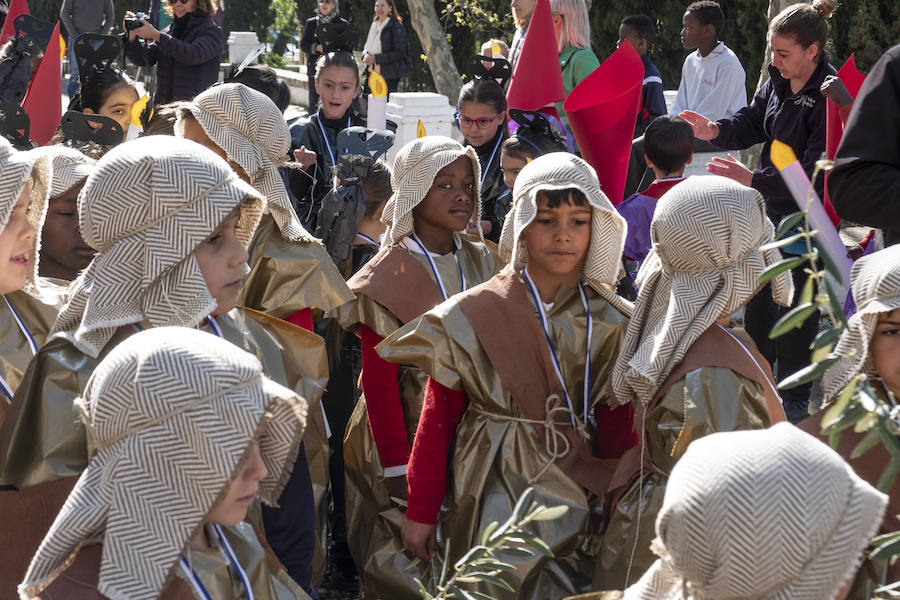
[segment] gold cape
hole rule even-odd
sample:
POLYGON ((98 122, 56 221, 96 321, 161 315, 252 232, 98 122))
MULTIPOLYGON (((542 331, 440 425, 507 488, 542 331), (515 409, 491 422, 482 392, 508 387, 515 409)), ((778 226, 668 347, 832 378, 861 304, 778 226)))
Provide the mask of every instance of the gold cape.
POLYGON ((353 299, 353 295, 322 244, 318 242, 292 243, 284 239, 271 214, 264 214, 249 247, 249 258, 250 272, 243 284, 239 304, 284 319, 306 308, 313 308, 325 313, 353 299))
MULTIPOLYGON (((403 514, 391 500, 383 481, 383 470, 368 422, 364 393, 356 406, 347 426, 344 438, 346 513, 348 545, 360 574, 364 597, 378 599, 421 598, 413 578, 419 573, 407 569, 410 562, 403 550, 400 535, 403 514)), ((340 307, 333 315, 346 330, 357 333, 363 323, 381 336, 386 337, 401 326, 401 321, 386 308, 364 293, 357 292, 351 279, 351 287, 357 295, 355 300, 340 307)), ((419 420, 427 375, 417 368, 400 366, 398 381, 410 446, 419 420)), ((493 253, 482 244, 463 239, 458 253, 468 288, 490 278, 500 268, 493 253)), ((461 292, 459 268, 452 254, 433 257, 448 294, 461 292)), ((395 246, 396 250, 406 252, 421 264, 433 281, 431 270, 424 255, 395 246)))
MULTIPOLYGON (((518 569, 503 575, 516 592, 504 592, 495 586, 466 586, 503 600, 559 598, 589 590, 603 501, 576 483, 555 464, 546 467, 551 458, 529 423, 512 420, 523 417, 516 402, 502 383, 462 309, 452 300, 430 311, 380 344, 377 350, 386 360, 425 368, 430 376, 446 387, 465 392, 470 402, 459 424, 448 462, 449 475, 445 505, 449 509, 438 518, 442 537, 451 544, 449 559, 452 564, 480 539, 481 532, 493 521, 506 522, 518 498, 530 484, 536 489, 535 501, 548 506, 564 505, 570 508, 564 517, 554 521, 534 523, 528 528, 548 544, 556 557, 508 558, 518 569)), ((561 287, 552 306, 547 312, 551 335, 576 415, 583 417, 586 330, 584 308, 577 288, 561 287)), ((586 287, 592 319, 590 404, 606 403, 611 399, 610 374, 624 338, 627 317, 586 287)), ((537 321, 537 308, 528 300, 537 321)), ((497 322, 502 324, 503 314, 497 314, 497 322)), ((414 570, 409 577, 422 575, 414 570)))
MULTIPOLYGON (((761 385, 728 369, 720 367, 702 367, 691 371, 674 383, 646 415, 644 437, 650 463, 644 462, 643 477, 635 479, 622 494, 609 518, 609 524, 603 537, 599 563, 594 571, 594 589, 613 590, 625 589, 629 558, 634 547, 634 556, 627 584, 634 584, 658 558, 649 549, 655 534, 655 521, 663 502, 668 474, 693 440, 717 432, 763 429, 771 424, 765 396, 761 385)), ((642 412, 642 407, 635 407, 637 415, 642 412)))
MULTIPOLYGON (((64 338, 56 336, 44 345, 29 366, 0 432, 0 484, 24 488, 66 477, 79 475, 87 465, 89 455, 85 431, 73 408, 74 399, 79 395, 94 369, 112 348, 135 332, 132 327, 121 327, 96 359, 85 355, 64 338)), ((327 378, 327 367, 323 341, 319 336, 282 321, 248 309, 235 309, 216 318, 225 338, 260 359, 267 377, 292 389, 308 401, 310 420, 304 440, 325 435, 320 400, 327 378)), ((206 323, 200 329, 213 332, 206 323)))
MULTIPOLYGON (((264 549, 260 542, 252 525, 245 521, 237 525, 221 528, 237 559, 249 578, 254 597, 258 600, 309 600, 309 596, 288 575, 275 556, 264 549)), ((225 561, 218 548, 210 548, 200 551, 187 550, 184 554, 197 576, 212 598, 225 600, 245 598, 246 596, 242 583, 234 571, 225 561)), ((190 584, 183 571, 183 567, 179 566, 175 573, 190 584)))

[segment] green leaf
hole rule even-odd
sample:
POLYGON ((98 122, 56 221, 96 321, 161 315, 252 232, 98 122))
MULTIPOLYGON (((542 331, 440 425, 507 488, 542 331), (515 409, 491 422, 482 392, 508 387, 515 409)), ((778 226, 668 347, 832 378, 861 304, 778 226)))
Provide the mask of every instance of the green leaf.
POLYGON ((786 379, 779 383, 779 389, 789 389, 812 381, 820 376, 833 364, 839 360, 840 356, 829 355, 829 357, 818 363, 811 364, 790 376, 786 379))
POLYGON ((814 314, 818 307, 814 302, 808 302, 807 303, 798 305, 792 309, 776 322, 769 334, 769 339, 774 339, 784 335, 793 329, 799 328, 806 320, 814 314))
POLYGON ((468 564, 473 567, 483 568, 488 570, 497 571, 515 571, 516 567, 512 565, 493 558, 484 558, 468 563, 468 564))
POLYGON ((857 391, 859 379, 854 377, 841 392, 834 403, 828 408, 821 422, 823 429, 828 427, 842 415, 857 391))
POLYGON ((871 543, 877 547, 870 553, 870 558, 875 559, 879 559, 888 558, 900 554, 900 532, 894 532, 875 537, 871 543))
POLYGON ((824 251, 815 238, 814 241, 817 252, 817 258, 821 259, 827 272, 832 275, 837 282, 844 285, 843 276, 833 259, 828 252, 824 251))
POLYGON ((482 535, 481 540, 481 545, 487 545, 490 537, 493 532, 499 527, 499 522, 493 521, 486 527, 482 535))
POLYGON ((782 248, 788 246, 809 236, 811 234, 804 232, 802 232, 786 238, 777 240, 760 246, 759 250, 762 252, 769 250, 782 248))
POLYGON ((512 513, 511 518, 512 522, 521 521, 527 512, 535 492, 534 487, 528 487, 519 499, 512 513))
POLYGON ((509 547, 503 547, 498 550, 499 553, 511 556, 526 558, 530 558, 534 556, 536 552, 529 548, 509 547))
POLYGON ((815 284, 815 278, 811 276, 807 277, 800 295, 798 303, 800 305, 810 303, 813 301, 814 288, 815 284))
POLYGON ((568 506, 562 505, 551 507, 543 507, 542 509, 531 514, 533 515, 531 520, 538 521, 545 521, 554 520, 561 517, 566 514, 568 510, 568 506))
POLYGON ((830 346, 834 344, 839 338, 843 330, 839 328, 830 328, 832 329, 825 330, 817 334, 810 348, 814 350, 830 346))
POLYGON ((842 413, 837 420, 823 427, 823 433, 829 435, 833 432, 847 429, 853 426, 863 418, 867 418, 869 414, 862 405, 857 402, 852 404, 849 408, 842 413))
POLYGON ((765 270, 760 276, 757 281, 758 284, 762 285, 784 272, 797 267, 807 262, 807 256, 798 256, 796 257, 788 258, 778 262, 765 270))
POLYGON ((855 446, 850 455, 850 459, 854 459, 858 458, 876 446, 881 441, 881 435, 878 429, 870 429, 861 441, 855 446))
POLYGON ((775 239, 780 239, 804 218, 805 214, 803 211, 798 211, 782 219, 777 228, 775 235, 775 239))
POLYGON ((489 549, 482 545, 478 545, 473 547, 454 564, 458 568, 464 564, 475 559, 481 558, 489 554, 489 549))
POLYGON ((469 592, 471 595, 479 600, 497 600, 494 597, 484 593, 473 590, 469 592))
POLYGON ((843 436, 843 430, 839 431, 836 431, 829 434, 829 445, 831 449, 837 451, 843 436))
POLYGON ((467 591, 455 585, 451 584, 447 588, 448 593, 454 597, 458 598, 462 600, 475 600, 475 598, 467 591))
POLYGON ((876 487, 882 492, 886 493, 890 490, 900 471, 900 457, 893 457, 885 469, 880 478, 876 487))
POLYGON ((548 557, 554 557, 553 553, 549 546, 540 538, 534 538, 527 542, 528 546, 533 549, 548 557))
POLYGON ((508 591, 513 592, 514 590, 508 582, 496 575, 488 573, 478 573, 476 578, 470 575, 466 575, 465 577, 457 577, 456 581, 466 583, 470 583, 487 582, 508 591))

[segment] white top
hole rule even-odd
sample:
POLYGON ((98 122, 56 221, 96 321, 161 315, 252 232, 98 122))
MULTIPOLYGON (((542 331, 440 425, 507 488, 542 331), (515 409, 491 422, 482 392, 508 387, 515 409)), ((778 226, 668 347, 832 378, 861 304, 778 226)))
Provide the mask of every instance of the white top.
POLYGON ((382 54, 381 40, 380 35, 385 26, 390 20, 386 18, 382 21, 374 20, 370 26, 370 27, 363 50, 371 55, 382 54))
POLYGON ((747 105, 746 84, 745 72, 737 56, 720 41, 716 48, 703 58, 697 50, 687 56, 683 64, 681 81, 671 113, 676 115, 685 110, 693 110, 714 121, 732 115, 747 105))

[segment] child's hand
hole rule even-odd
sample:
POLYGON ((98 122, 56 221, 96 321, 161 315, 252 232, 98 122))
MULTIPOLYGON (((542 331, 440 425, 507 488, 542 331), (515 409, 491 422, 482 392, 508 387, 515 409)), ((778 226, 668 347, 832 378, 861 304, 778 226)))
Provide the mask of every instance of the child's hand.
POLYGON ((825 79, 821 85, 820 90, 823 95, 834 102, 840 107, 851 105, 854 100, 843 83, 838 77, 829 75, 825 79))
POLYGON ((678 115, 690 124, 695 138, 708 141, 716 138, 719 134, 719 129, 716 124, 702 115, 693 111, 685 110, 678 115))
POLYGON ((716 156, 712 158, 712 162, 707 163, 707 171, 712 174, 726 177, 748 187, 752 185, 753 172, 742 163, 729 154, 727 160, 716 156))
POLYGON ((424 561, 429 561, 434 557, 436 550, 436 525, 432 524, 423 524, 404 518, 401 528, 401 533, 404 548, 416 557, 424 561))
POLYGON ((293 154, 294 160, 302 165, 303 169, 307 169, 311 166, 316 163, 317 157, 316 152, 307 149, 302 145, 299 149, 295 150, 293 154))

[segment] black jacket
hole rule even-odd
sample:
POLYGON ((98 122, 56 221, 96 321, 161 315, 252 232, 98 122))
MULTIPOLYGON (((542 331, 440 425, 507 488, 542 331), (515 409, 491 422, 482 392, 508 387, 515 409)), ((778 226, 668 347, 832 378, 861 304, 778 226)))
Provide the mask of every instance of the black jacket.
POLYGON ((482 146, 475 148, 482 170, 481 200, 482 206, 482 214, 481 219, 491 222, 491 231, 484 236, 491 241, 498 242, 506 214, 509 210, 511 202, 511 195, 503 180, 503 173, 500 167, 500 160, 503 131, 503 127, 501 127, 494 138, 482 146))
MULTIPOLYGON (((776 139, 785 143, 791 147, 810 177, 817 162, 825 152, 826 118, 826 100, 818 89, 827 75, 833 75, 837 72, 827 61, 823 61, 800 91, 795 94, 791 92, 789 80, 784 79, 772 65, 768 67, 770 78, 748 106, 731 116, 717 121, 720 134, 710 142, 723 149, 744 149, 761 142, 765 143, 760 159, 759 168, 753 172, 752 186, 764 195, 769 216, 776 225, 780 218, 797 211, 798 207, 770 158, 771 143, 776 139)), ((820 176, 813 184, 821 198, 824 191, 824 177, 820 176)))
POLYGON ((157 85, 153 104, 162 104, 177 100, 189 100, 216 83, 223 46, 222 29, 209 17, 192 14, 184 16, 185 21, 181 27, 177 21, 164 28, 158 42, 137 39, 129 44, 125 34, 126 54, 134 64, 151 66, 158 63, 157 85))
POLYGON ((835 209, 840 216, 854 222, 884 229, 887 244, 900 243, 900 109, 900 44, 886 52, 874 66, 866 78, 855 101, 835 157, 835 165, 829 176, 828 184, 830 196, 835 209))
MULTIPOLYGON (((300 41, 300 49, 307 55, 307 72, 311 78, 314 74, 315 65, 321 54, 315 51, 315 46, 320 43, 316 35, 316 30, 319 23, 320 16, 315 16, 306 21, 300 41)), ((331 23, 347 23, 347 20, 338 16, 331 19, 331 23)))
POLYGON ((406 32, 402 23, 395 19, 391 19, 388 25, 384 27, 380 35, 382 52, 375 56, 375 62, 380 68, 380 74, 386 79, 399 79, 405 76, 411 68, 411 60, 408 52, 406 32))

